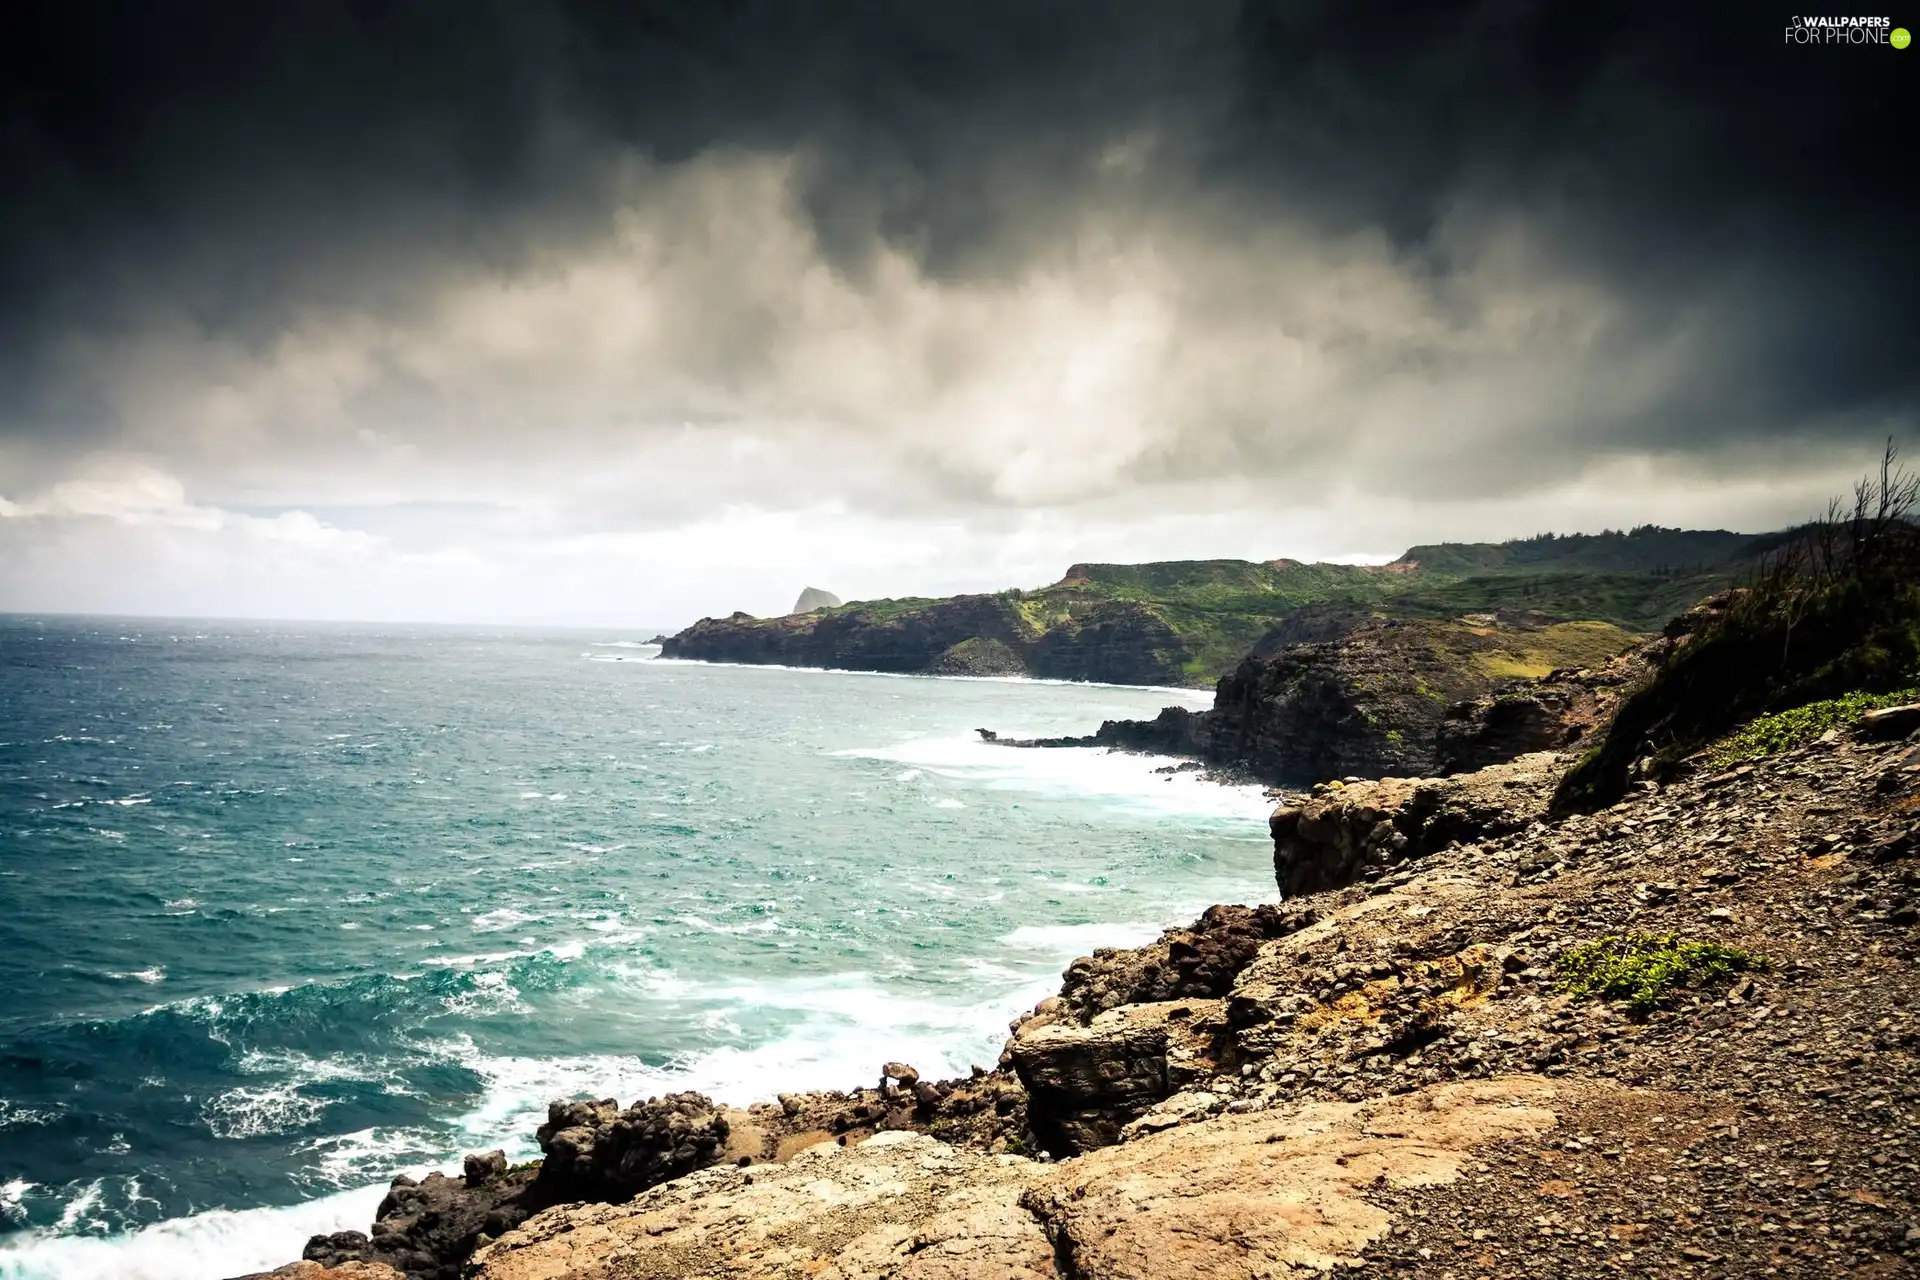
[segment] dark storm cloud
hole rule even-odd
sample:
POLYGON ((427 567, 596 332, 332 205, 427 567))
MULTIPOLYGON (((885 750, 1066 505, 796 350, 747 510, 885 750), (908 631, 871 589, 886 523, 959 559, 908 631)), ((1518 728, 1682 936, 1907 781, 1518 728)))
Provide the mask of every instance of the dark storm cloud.
MULTIPOLYGON (((1516 415, 1514 431, 1594 449, 1710 448, 1754 438, 1874 433, 1914 413, 1920 276, 1908 236, 1920 219, 1915 172, 1891 124, 1914 119, 1917 62, 1889 51, 1783 45, 1786 16, 1748 6, 1473 3, 1010 4, 409 4, 16 4, 0 22, 0 296, 0 438, 61 453, 111 440, 125 417, 61 344, 104 350, 156 318, 256 350, 313 314, 408 316, 473 269, 540 275, 551 252, 607 235, 635 157, 661 171, 729 152, 793 155, 791 195, 825 261, 859 289, 883 252, 907 255, 935 285, 1017 279, 1090 225, 1196 237, 1227 257, 1285 221, 1332 238, 1375 235, 1432 306, 1434 324, 1473 327, 1495 306, 1486 287, 1468 288, 1485 242, 1522 225, 1541 263, 1606 286, 1620 304, 1551 414, 1516 415), (1687 363, 1647 399, 1609 397, 1622 370, 1654 346, 1687 363)), ((1142 482, 1299 457, 1299 433, 1273 431, 1269 405, 1222 398, 1212 426, 1183 429, 1128 464, 1142 482)), ((1445 353, 1361 331, 1317 335, 1380 380, 1447 376, 1445 353)), ((776 344, 773 318, 743 307, 704 346, 714 383, 748 375, 776 344)), ((1224 286, 1185 319, 1258 304, 1224 286)), ((410 384, 402 377, 378 392, 382 413, 405 414, 410 384)), ((1250 252, 1243 285, 1257 294, 1272 262, 1250 252)), ((944 482, 978 499, 991 487, 975 471, 944 482)))

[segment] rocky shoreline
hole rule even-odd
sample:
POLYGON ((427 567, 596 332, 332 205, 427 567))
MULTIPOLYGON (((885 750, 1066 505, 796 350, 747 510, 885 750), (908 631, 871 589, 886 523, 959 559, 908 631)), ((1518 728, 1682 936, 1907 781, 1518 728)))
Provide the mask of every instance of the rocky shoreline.
POLYGON ((1000 1062, 960 1081, 930 1082, 898 1062, 873 1087, 728 1109, 687 1093, 637 1104, 557 1103, 539 1137, 545 1161, 516 1171, 495 1155, 471 1158, 462 1177, 397 1180, 371 1233, 316 1238, 293 1274, 340 1280, 556 1280, 561 1277, 833 1277, 837 1280, 1090 1280, 1277 1275, 1334 1268, 1400 1276, 1904 1274, 1920 1256, 1920 983, 1920 748, 1893 735, 1920 713, 1908 712, 1734 769, 1640 783, 1622 803, 1594 815, 1553 816, 1548 802, 1569 755, 1540 752, 1469 774, 1324 786, 1274 813, 1277 905, 1219 906, 1143 948, 1099 951, 1068 968, 1060 993, 1015 1022, 1000 1062), (1681 984, 1649 1006, 1570 989, 1570 965, 1596 942, 1624 936, 1683 940, 1752 959, 1742 971, 1681 984))

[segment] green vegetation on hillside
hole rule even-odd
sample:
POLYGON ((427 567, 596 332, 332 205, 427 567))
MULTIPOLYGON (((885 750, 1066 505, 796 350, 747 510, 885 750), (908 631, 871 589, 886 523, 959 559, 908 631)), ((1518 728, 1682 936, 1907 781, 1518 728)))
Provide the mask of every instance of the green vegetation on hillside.
POLYGON ((1871 694, 1857 691, 1837 699, 1824 700, 1759 717, 1707 748, 1708 763, 1715 768, 1724 768, 1748 760, 1760 759, 1813 742, 1832 728, 1854 722, 1869 711, 1920 700, 1920 689, 1909 688, 1889 693, 1871 694))
MULTIPOLYGON (((1636 774, 1658 776, 1748 721, 1816 703, 1904 691, 1920 676, 1920 531, 1909 518, 1920 495, 1920 480, 1900 469, 1890 446, 1877 477, 1858 485, 1850 511, 1835 503, 1825 518, 1775 542, 1751 579, 1699 633, 1683 645, 1652 682, 1623 703, 1601 744, 1564 777, 1554 803, 1559 811, 1599 808, 1619 800, 1636 774)), ((1756 742, 1770 740, 1775 729, 1803 723, 1791 718, 1757 730, 1756 742)))
MULTIPOLYGON (((1168 628, 1178 645, 1167 653, 1183 684, 1212 684, 1297 611, 1311 608, 1327 614, 1439 620, 1486 612, 1607 624, 1584 637, 1557 634, 1534 645, 1537 652, 1496 662, 1484 673, 1498 679, 1543 673, 1555 666, 1601 663, 1634 638, 1731 581, 1751 537, 1723 531, 1682 531, 1649 526, 1623 533, 1539 537, 1498 544, 1445 544, 1412 548, 1400 561, 1382 566, 1213 560, 1074 565, 1060 582, 1034 590, 1009 590, 992 597, 1012 628, 1040 638, 1122 603, 1135 606, 1168 628)), ((913 598, 850 602, 819 616, 856 618, 869 625, 905 624, 940 601, 913 598)))

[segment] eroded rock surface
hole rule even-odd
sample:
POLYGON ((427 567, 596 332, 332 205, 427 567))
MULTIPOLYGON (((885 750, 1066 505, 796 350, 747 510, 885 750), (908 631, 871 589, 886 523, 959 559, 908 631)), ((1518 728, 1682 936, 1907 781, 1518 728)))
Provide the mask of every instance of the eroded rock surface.
POLYGON ((1125 1126, 1174 1093, 1221 1070, 1225 1007, 1218 999, 1130 1004, 1101 1013, 1085 1024, 1064 1020, 1024 1024, 1009 1046, 1011 1062, 1028 1094, 1028 1117, 1036 1143, 1053 1155, 1078 1153, 1115 1143, 1125 1126))
POLYGON ((1565 760, 1551 753, 1540 753, 1469 774, 1443 778, 1392 778, 1320 788, 1308 800, 1279 807, 1271 817, 1277 886, 1290 899, 1339 887, 1383 873, 1387 868, 1449 846, 1504 835, 1525 828, 1544 816, 1565 760))
POLYGON ((1062 1258, 1061 1274, 1083 1280, 1227 1280, 1358 1263, 1360 1248, 1381 1236, 1391 1217, 1366 1197, 1382 1188, 1428 1186, 1454 1180, 1468 1152, 1490 1142, 1541 1135, 1553 1127, 1556 1089, 1545 1081, 1525 1077, 1445 1086, 1372 1104, 1317 1103, 1279 1114, 1227 1116, 1153 1135, 1058 1165, 1027 1194, 1025 1204, 1043 1221, 1062 1258))
POLYGON ((334 1267, 327 1267, 313 1261, 301 1260, 270 1271, 241 1277, 237 1280, 402 1280, 401 1274, 385 1264, 361 1262, 346 1262, 334 1267))
POLYGON ((1287 1113, 1225 1117, 1164 1132, 1056 1165, 967 1153, 918 1134, 889 1133, 855 1146, 809 1150, 781 1168, 711 1170, 650 1191, 626 1205, 552 1210, 478 1253, 475 1280, 776 1280, 1060 1280, 1233 1280, 1349 1261, 1385 1229, 1390 1216, 1365 1198, 1381 1188, 1431 1186, 1457 1178, 1467 1153, 1487 1143, 1542 1134, 1556 1122, 1552 1108, 1569 1086, 1521 1078, 1450 1085, 1368 1106, 1318 1102, 1287 1113))
POLYGON ((1052 1247, 1039 1223, 1018 1202, 1042 1167, 1022 1158, 966 1152, 921 1134, 895 1131, 847 1147, 831 1143, 801 1152, 785 1165, 708 1170, 649 1191, 625 1205, 555 1208, 479 1252, 472 1261, 478 1280, 548 1280, 616 1276, 631 1280, 790 1280, 1053 1280, 1052 1247))

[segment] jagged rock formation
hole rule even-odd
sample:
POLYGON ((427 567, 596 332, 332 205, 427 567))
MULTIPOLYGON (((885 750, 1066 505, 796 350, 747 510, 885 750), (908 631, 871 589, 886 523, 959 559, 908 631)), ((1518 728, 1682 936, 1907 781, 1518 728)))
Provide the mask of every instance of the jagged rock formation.
POLYGON ((535 1133, 544 1158, 540 1164, 511 1169, 501 1151, 467 1156, 459 1178, 432 1172, 421 1180, 399 1175, 378 1208, 370 1236, 352 1230, 311 1239, 303 1252, 306 1260, 336 1269, 350 1263, 382 1263, 412 1280, 459 1280, 463 1262, 480 1243, 505 1233, 548 1205, 578 1201, 621 1201, 648 1187, 712 1163, 724 1154, 730 1126, 725 1113, 700 1094, 682 1093, 637 1103, 623 1111, 614 1101, 552 1103, 548 1122, 535 1133))
POLYGON ((792 615, 805 614, 824 609, 839 608, 843 603, 840 598, 829 592, 808 585, 803 589, 790 613, 792 615))
POLYGON ((535 1132, 544 1157, 534 1188, 552 1203, 567 1201, 622 1201, 644 1189, 713 1163, 729 1138, 729 1119, 708 1098, 696 1093, 679 1093, 633 1105, 623 1111, 612 1098, 595 1102, 555 1102, 550 1106, 548 1122, 535 1132))

